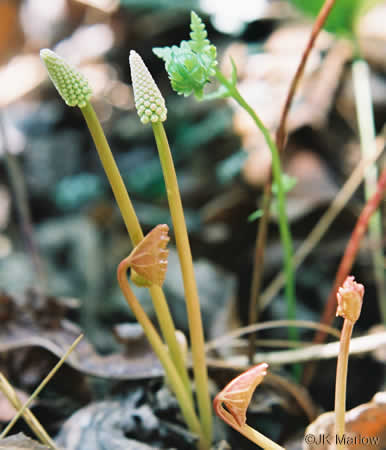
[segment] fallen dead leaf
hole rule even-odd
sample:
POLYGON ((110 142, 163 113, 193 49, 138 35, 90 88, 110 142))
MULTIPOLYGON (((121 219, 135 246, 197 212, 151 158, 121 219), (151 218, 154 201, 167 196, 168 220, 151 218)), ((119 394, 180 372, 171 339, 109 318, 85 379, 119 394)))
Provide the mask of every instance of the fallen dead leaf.
MULTIPOLYGON (((8 308, 12 309, 12 315, 8 314, 8 320, 4 320, 0 332, 0 352, 8 352, 35 347, 43 348, 60 358, 77 337, 81 334, 81 329, 71 322, 64 318, 65 308, 58 307, 59 300, 50 298, 43 304, 35 304, 36 310, 29 301, 17 301, 12 297, 2 296, 9 299, 8 308)), ((86 374, 108 378, 128 380, 163 376, 163 371, 158 359, 147 344, 140 347, 141 351, 137 352, 137 345, 131 345, 131 350, 124 353, 118 353, 107 356, 101 356, 96 353, 92 345, 84 338, 65 362, 67 364, 81 372, 86 374)))
POLYGON ((306 149, 296 151, 288 162, 286 169, 286 173, 291 176, 296 178, 296 184, 287 195, 287 212, 290 220, 293 221, 308 214, 320 206, 328 204, 334 199, 338 192, 338 188, 331 177, 326 166, 317 154, 306 149))
MULTIPOLYGON (((349 447, 358 450, 383 450, 386 446, 386 392, 381 392, 376 394, 370 402, 360 405, 346 413, 346 424, 345 437, 354 439, 349 447)), ((317 437, 322 436, 330 436, 324 443, 320 443, 318 440, 314 443, 308 443, 304 439, 303 444, 303 450, 327 450, 335 447, 334 442, 334 436, 335 412, 327 412, 320 416, 311 424, 306 429, 305 436, 310 435, 317 437)))

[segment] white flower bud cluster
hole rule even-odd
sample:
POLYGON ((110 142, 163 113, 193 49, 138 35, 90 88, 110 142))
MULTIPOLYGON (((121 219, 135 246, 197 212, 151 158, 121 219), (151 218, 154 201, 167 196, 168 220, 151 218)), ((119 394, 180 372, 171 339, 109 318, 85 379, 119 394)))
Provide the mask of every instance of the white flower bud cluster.
POLYGON ((85 107, 92 94, 92 91, 86 78, 82 74, 72 67, 54 52, 48 49, 44 49, 40 51, 40 55, 48 71, 50 78, 63 99, 68 106, 77 106, 81 108, 85 107))
POLYGON ((164 99, 154 80, 139 54, 132 50, 131 50, 129 59, 136 109, 142 123, 146 124, 150 122, 162 122, 166 120, 167 112, 164 99))

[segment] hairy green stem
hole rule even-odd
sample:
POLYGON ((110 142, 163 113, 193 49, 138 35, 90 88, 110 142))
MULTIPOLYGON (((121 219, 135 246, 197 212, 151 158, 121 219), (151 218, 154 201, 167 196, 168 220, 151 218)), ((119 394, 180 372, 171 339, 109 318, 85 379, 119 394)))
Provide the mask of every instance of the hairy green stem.
MULTIPOLYGON (((363 158, 372 156, 377 153, 376 142, 376 137, 370 85, 369 75, 369 68, 366 62, 362 59, 358 59, 352 65, 352 71, 356 109, 360 138, 362 154, 363 158)), ((371 253, 373 261, 378 301, 383 323, 386 324, 386 291, 383 249, 382 243, 383 239, 381 215, 379 210, 372 215, 369 224, 369 233, 371 244, 371 253)), ((365 176, 365 196, 367 202, 376 189, 378 176, 376 163, 367 169, 365 176)))
POLYGON ((167 137, 162 122, 154 122, 152 125, 166 186, 167 194, 181 268, 185 292, 191 344, 192 351, 193 367, 197 391, 197 397, 201 423, 206 437, 210 442, 212 438, 212 416, 208 384, 208 379, 205 355, 203 326, 201 317, 200 306, 190 246, 176 174, 172 157, 167 137))
MULTIPOLYGON (((272 155, 272 165, 273 177, 277 187, 277 196, 279 220, 279 227, 284 253, 284 266, 286 277, 285 292, 289 319, 296 319, 296 313, 295 278, 294 276, 293 255, 293 248, 291 235, 286 210, 286 197, 282 179, 282 175, 280 158, 278 150, 270 133, 252 107, 247 103, 238 90, 219 70, 216 70, 216 76, 220 83, 224 85, 228 90, 231 97, 235 99, 240 106, 249 114, 263 135, 272 155)), ((290 327, 289 334, 291 340, 298 340, 298 332, 296 328, 290 327)))
POLYGON ((197 434, 200 438, 200 443, 199 448, 203 450, 210 448, 210 443, 203 434, 200 423, 195 412, 189 396, 185 388, 168 351, 165 347, 159 335, 131 289, 127 279, 127 271, 131 264, 130 255, 120 263, 117 272, 118 280, 119 284, 128 304, 132 310, 136 318, 141 325, 154 351, 162 364, 167 376, 167 378, 178 400, 182 413, 187 424, 191 431, 197 434))
MULTIPOLYGON (((102 128, 94 110, 91 104, 88 102, 85 107, 81 109, 93 139, 99 156, 120 210, 126 227, 131 239, 133 246, 137 245, 144 237, 141 227, 121 176, 102 128)), ((186 390, 190 397, 190 402, 193 406, 193 399, 190 381, 182 352, 176 337, 176 332, 174 323, 162 289, 157 286, 153 285, 149 288, 157 317, 164 339, 168 346, 173 361, 182 379, 186 390)))

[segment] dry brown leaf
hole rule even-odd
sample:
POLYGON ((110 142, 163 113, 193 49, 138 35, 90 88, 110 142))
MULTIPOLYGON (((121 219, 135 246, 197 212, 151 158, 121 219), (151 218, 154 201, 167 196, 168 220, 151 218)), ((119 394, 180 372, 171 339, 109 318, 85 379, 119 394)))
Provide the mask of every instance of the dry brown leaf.
MULTIPOLYGON (((35 310, 28 300, 22 305, 12 298, 8 296, 11 302, 8 306, 13 310, 8 319, 3 321, 0 331, 0 353, 35 347, 43 348, 60 358, 81 332, 80 328, 64 318, 62 309, 49 307, 46 311, 41 303, 35 310)), ((65 362, 69 365, 82 373, 103 377, 119 379, 137 379, 162 376, 163 371, 157 357, 151 350, 149 346, 131 346, 131 351, 124 354, 114 354, 107 356, 101 356, 96 353, 92 345, 84 338, 65 362)))
POLYGON ((285 172, 289 175, 296 178, 297 182, 296 184, 287 195, 287 212, 291 221, 295 220, 306 215, 316 208, 323 205, 330 203, 338 193, 338 188, 331 178, 326 166, 316 153, 305 149, 297 151, 288 162, 285 172))
MULTIPOLYGON (((346 413, 346 422, 345 437, 348 437, 346 442, 352 444, 348 446, 357 450, 381 450, 386 448, 386 392, 381 392, 376 394, 370 402, 360 405, 346 413), (352 443, 348 439, 353 439, 352 443)), ((307 427, 303 447, 304 450, 327 450, 335 448, 335 438, 334 434, 335 412, 327 412, 318 417, 314 422, 307 427), (319 441, 319 437, 324 437, 324 443, 319 441), (312 436, 311 440, 308 436, 312 436), (312 442, 315 438, 315 442, 312 442)))
MULTIPOLYGON (((241 77, 238 87, 241 93, 255 110, 268 129, 274 133, 279 123, 281 112, 294 74, 298 66, 305 41, 309 37, 310 27, 302 25, 283 26, 273 33, 264 47, 265 53, 246 55, 242 47, 230 48, 229 53, 234 52, 237 58, 242 62, 241 77)), ((304 76, 297 90, 288 119, 287 129, 290 133, 303 126, 308 125, 319 128, 325 123, 334 100, 346 62, 352 57, 352 49, 346 42, 340 41, 333 44, 331 38, 326 34, 322 34, 307 63, 304 76), (322 58, 322 52, 327 53, 322 58)), ((247 113, 232 100, 229 100, 235 111, 233 120, 235 132, 241 136, 243 149, 252 152, 244 166, 243 175, 247 182, 253 186, 259 186, 265 182, 269 173, 271 157, 263 136, 247 113)))

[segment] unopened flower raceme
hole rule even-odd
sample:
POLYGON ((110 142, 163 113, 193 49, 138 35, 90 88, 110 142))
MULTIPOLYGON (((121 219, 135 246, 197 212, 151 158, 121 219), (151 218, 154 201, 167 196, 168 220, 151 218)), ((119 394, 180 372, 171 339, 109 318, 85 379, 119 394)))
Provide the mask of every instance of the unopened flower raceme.
POLYGON ((142 123, 146 124, 150 122, 162 122, 166 120, 167 112, 164 99, 154 80, 139 54, 132 50, 131 50, 129 59, 136 109, 142 123))
POLYGON ((337 297, 338 305, 336 313, 336 316, 341 316, 345 319, 349 320, 354 323, 358 320, 361 311, 363 298, 364 294, 364 286, 361 284, 356 282, 353 276, 348 276, 341 287, 339 289, 337 293, 337 297))
POLYGON ((81 108, 85 107, 91 96, 92 92, 87 80, 83 75, 54 52, 48 49, 44 49, 40 51, 40 55, 47 69, 49 75, 57 90, 68 106, 77 106, 81 108))

